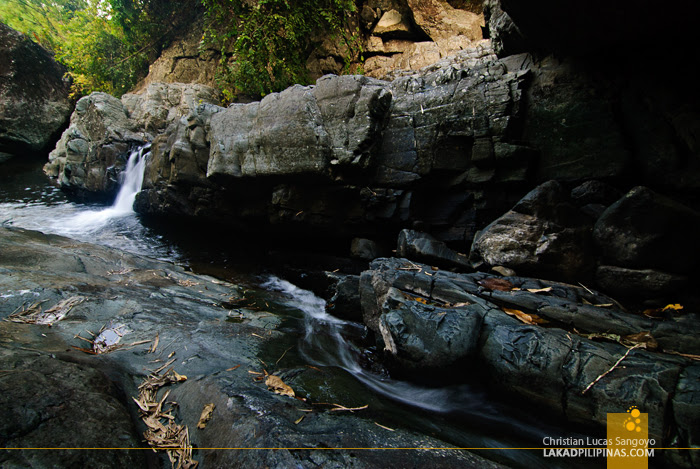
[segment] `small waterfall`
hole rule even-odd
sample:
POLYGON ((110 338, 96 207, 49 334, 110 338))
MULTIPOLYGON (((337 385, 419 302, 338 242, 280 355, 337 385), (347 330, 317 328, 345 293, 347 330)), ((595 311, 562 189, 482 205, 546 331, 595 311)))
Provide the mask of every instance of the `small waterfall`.
POLYGON ((104 227, 114 220, 134 215, 133 205, 136 196, 142 186, 149 146, 143 146, 131 153, 125 169, 121 175, 121 186, 114 202, 110 207, 100 210, 93 210, 81 212, 69 219, 57 220, 52 224, 55 231, 65 235, 72 236, 96 232, 104 227))

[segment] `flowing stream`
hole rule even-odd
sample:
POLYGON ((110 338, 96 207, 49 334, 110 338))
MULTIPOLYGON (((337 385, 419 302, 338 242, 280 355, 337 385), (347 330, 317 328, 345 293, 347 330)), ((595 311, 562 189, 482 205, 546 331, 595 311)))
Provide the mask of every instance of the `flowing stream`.
MULTIPOLYGON (((301 362, 338 371, 358 383, 360 391, 366 398, 382 399, 381 412, 394 415, 396 421, 413 430, 437 436, 459 447, 490 448, 539 447, 544 436, 556 437, 563 430, 537 423, 533 419, 518 414, 518 406, 500 403, 489 395, 478 383, 451 385, 416 383, 388 378, 386 374, 370 371, 363 361, 367 351, 357 344, 366 331, 364 325, 339 319, 327 314, 324 300, 278 277, 270 276, 259 282, 248 272, 248 283, 256 283, 300 317, 289 337, 301 362)), ((131 153, 122 176, 121 187, 112 205, 107 207, 72 202, 59 190, 49 185, 38 163, 4 163, 7 170, 0 178, 0 223, 6 226, 15 226, 63 235, 83 241, 97 243, 148 256, 181 263, 183 258, 179 248, 170 235, 164 235, 143 225, 133 209, 134 200, 142 185, 148 155, 148 148, 141 148, 131 153)), ((484 456, 518 467, 544 467, 540 452, 503 449, 485 452, 484 456)), ((344 384, 331 382, 331 393, 338 393, 344 384)), ((545 467, 556 467, 556 461, 548 460, 545 467)), ((570 464, 561 467, 577 467, 570 464)))

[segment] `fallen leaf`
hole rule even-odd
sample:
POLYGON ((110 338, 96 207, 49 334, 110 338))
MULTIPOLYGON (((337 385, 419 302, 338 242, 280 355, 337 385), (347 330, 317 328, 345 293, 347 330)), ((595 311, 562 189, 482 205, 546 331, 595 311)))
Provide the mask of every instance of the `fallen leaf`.
POLYGON ((293 423, 298 424, 304 419, 305 415, 303 413, 303 415, 293 423))
POLYGON ((148 353, 155 353, 159 343, 159 334, 157 334, 155 339, 154 340, 153 345, 149 348, 148 353))
POLYGON ((504 279, 500 278, 491 277, 481 280, 477 283, 487 289, 494 291, 510 291, 515 287, 512 283, 504 279))
POLYGON ((375 424, 376 425, 380 427, 389 431, 395 432, 395 429, 390 428, 386 426, 380 424, 376 422, 374 422, 375 424))
POLYGON ((583 337, 591 340, 600 339, 607 340, 615 342, 620 343, 621 339, 621 336, 616 334, 602 333, 592 333, 588 334, 578 334, 583 337))
POLYGON ((682 305, 678 304, 668 304, 661 310, 666 311, 672 310, 677 311, 684 309, 684 308, 682 305))
POLYGON ((226 369, 226 371, 231 371, 235 370, 241 366, 240 364, 235 366, 234 366, 230 368, 226 369))
POLYGON ((622 337, 620 342, 624 345, 638 345, 649 350, 656 350, 658 347, 658 343, 653 337, 649 331, 643 331, 638 333, 629 335, 622 337))
POLYGON ((202 429, 206 427, 208 421, 212 418, 215 407, 215 403, 209 403, 204 406, 199 419, 199 421, 197 424, 197 428, 202 429))
POLYGON ((528 292, 533 293, 541 293, 550 292, 552 291, 552 287, 545 287, 547 288, 533 289, 526 289, 528 292))
POLYGON ((265 385, 271 390, 277 394, 284 395, 291 397, 296 397, 293 389, 282 381, 282 379, 277 376, 273 375, 268 375, 265 381, 265 385))
POLYGON ((172 372, 176 382, 186 381, 187 380, 187 376, 185 375, 181 375, 176 372, 173 370, 172 372))
POLYGON ((519 310, 507 308, 501 308, 507 314, 515 317, 522 322, 527 324, 534 325, 547 323, 547 321, 534 314, 529 314, 519 310))

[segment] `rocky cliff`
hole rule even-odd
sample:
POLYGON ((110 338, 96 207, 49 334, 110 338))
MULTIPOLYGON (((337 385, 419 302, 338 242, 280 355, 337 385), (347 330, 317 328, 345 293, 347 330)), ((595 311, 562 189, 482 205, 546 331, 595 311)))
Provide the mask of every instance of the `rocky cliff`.
POLYGON ((58 133, 64 128, 73 109, 73 101, 69 98, 70 84, 64 77, 66 69, 54 61, 53 57, 48 52, 25 36, 0 23, 0 161, 14 155, 39 152, 54 144, 58 133))

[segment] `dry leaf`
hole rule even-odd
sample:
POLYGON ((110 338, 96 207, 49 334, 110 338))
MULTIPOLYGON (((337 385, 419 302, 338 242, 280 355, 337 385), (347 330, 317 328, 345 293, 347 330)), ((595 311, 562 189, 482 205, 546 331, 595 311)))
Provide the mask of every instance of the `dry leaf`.
POLYGON ((208 421, 212 418, 215 407, 215 403, 210 403, 205 405, 201 413, 199 421, 196 428, 203 429, 206 427, 208 421))
POLYGON ((303 413, 303 415, 293 423, 298 424, 304 419, 305 415, 303 413))
POLYGON ((672 310, 674 311, 678 311, 684 309, 682 305, 678 304, 668 304, 661 310, 666 311, 672 310))
POLYGON ((174 377, 176 382, 186 381, 187 380, 187 376, 185 375, 181 375, 176 372, 173 369, 172 373, 174 377))
POLYGON ((505 313, 518 319, 523 323, 532 325, 541 324, 547 323, 547 321, 534 314, 529 314, 519 310, 507 308, 501 308, 505 313))
POLYGON ((268 375, 265 381, 265 385, 271 390, 277 394, 284 395, 291 397, 296 397, 293 389, 282 381, 282 379, 277 376, 273 375, 268 375))
POLYGON ((235 366, 234 366, 230 368, 226 369, 226 371, 231 371, 235 370, 241 366, 240 364, 235 366))
POLYGON ((504 279, 500 278, 491 277, 478 281, 478 284, 487 289, 494 291, 510 291, 515 287, 512 283, 504 279))
POLYGON ((550 292, 552 291, 552 287, 545 287, 547 288, 533 289, 526 289, 528 292, 533 293, 539 293, 550 292))
POLYGON ((649 350, 656 350, 658 347, 658 343, 648 331, 643 331, 638 333, 629 335, 622 337, 620 342, 624 345, 638 345, 649 350))
POLYGON ((665 312, 679 311, 685 308, 679 304, 669 304, 662 308, 647 309, 642 312, 643 315, 653 318, 658 318, 663 317, 665 312))
POLYGON ((159 343, 159 334, 157 334, 155 339, 154 340, 153 345, 149 348, 148 353, 155 353, 159 343))

